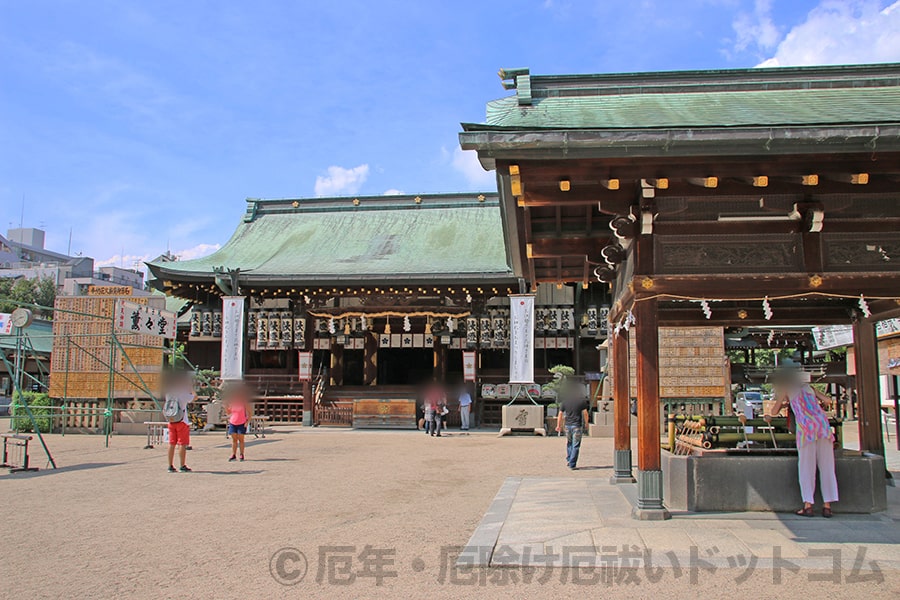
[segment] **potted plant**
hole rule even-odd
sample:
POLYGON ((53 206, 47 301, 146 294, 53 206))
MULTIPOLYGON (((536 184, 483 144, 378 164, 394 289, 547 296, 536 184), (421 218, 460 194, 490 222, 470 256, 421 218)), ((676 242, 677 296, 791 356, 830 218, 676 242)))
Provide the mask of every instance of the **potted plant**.
MULTIPOLYGON (((575 372, 574 368, 566 365, 556 365, 549 369, 550 373, 553 374, 553 380, 544 386, 544 389, 548 389, 556 393, 569 377, 574 376, 575 372)), ((555 421, 558 415, 559 409, 559 402, 555 400, 547 406, 547 412, 548 428, 552 431, 555 427, 555 421), (554 421, 551 428, 550 418, 554 421)))

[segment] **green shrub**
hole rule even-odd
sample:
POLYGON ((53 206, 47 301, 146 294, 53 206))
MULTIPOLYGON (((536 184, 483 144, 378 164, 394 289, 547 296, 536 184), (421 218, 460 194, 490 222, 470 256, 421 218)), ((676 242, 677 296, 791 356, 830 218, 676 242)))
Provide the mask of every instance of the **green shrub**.
MULTIPOLYGON (((49 395, 45 393, 25 391, 24 397, 41 433, 50 433, 52 420, 50 416, 52 405, 49 395)), ((25 408, 22 404, 18 392, 14 392, 11 406, 12 426, 16 430, 24 432, 34 432, 34 427, 25 408)))

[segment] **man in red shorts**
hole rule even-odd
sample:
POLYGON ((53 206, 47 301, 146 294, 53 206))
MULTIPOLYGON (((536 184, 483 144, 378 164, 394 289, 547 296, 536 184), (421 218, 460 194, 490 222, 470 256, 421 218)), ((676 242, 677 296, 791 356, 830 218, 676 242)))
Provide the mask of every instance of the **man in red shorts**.
POLYGON ((194 391, 192 377, 188 374, 184 374, 175 378, 168 387, 166 394, 166 401, 176 400, 181 410, 182 420, 168 423, 169 446, 168 451, 168 472, 175 473, 174 460, 176 446, 178 447, 181 472, 191 472, 190 468, 186 466, 186 450, 190 443, 190 421, 188 413, 188 405, 196 399, 194 391))

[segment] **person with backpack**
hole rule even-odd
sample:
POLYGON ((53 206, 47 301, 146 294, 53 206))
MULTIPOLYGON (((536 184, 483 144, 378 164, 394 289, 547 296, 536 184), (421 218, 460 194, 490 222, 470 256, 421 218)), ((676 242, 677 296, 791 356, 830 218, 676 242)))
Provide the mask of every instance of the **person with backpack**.
POLYGON ((228 417, 228 427, 227 431, 232 441, 232 454, 228 462, 237 461, 237 453, 239 448, 241 462, 245 461, 245 437, 252 412, 250 400, 250 391, 244 383, 234 383, 224 388, 223 397, 226 413, 228 417))
POLYGON ((181 472, 192 472, 186 464, 186 450, 190 443, 190 421, 187 407, 197 398, 194 390, 192 377, 188 372, 168 376, 165 388, 165 402, 163 408, 163 414, 168 422, 169 447, 168 452, 168 472, 173 473, 177 472, 174 466, 174 459, 177 447, 179 455, 181 472))

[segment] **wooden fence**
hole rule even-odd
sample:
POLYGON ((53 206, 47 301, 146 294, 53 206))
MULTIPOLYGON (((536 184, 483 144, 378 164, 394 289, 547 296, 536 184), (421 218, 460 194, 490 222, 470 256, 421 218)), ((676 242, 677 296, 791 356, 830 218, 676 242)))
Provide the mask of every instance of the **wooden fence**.
POLYGON ((322 402, 316 408, 316 424, 322 426, 331 426, 350 427, 353 423, 353 401, 335 401, 333 402, 322 402))
POLYGON ((254 410, 256 415, 268 417, 270 423, 285 423, 298 424, 303 422, 303 403, 302 398, 292 399, 259 397, 254 400, 254 410))

